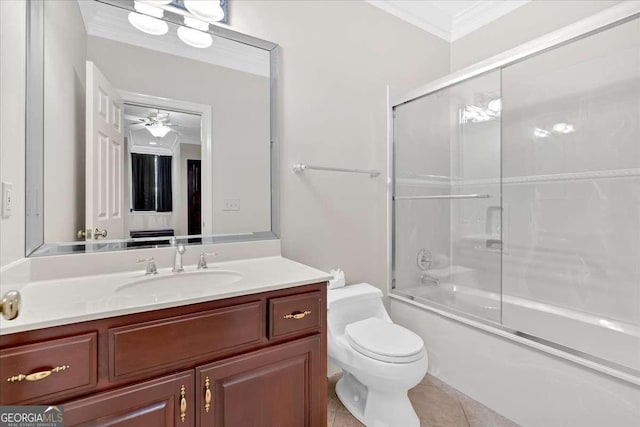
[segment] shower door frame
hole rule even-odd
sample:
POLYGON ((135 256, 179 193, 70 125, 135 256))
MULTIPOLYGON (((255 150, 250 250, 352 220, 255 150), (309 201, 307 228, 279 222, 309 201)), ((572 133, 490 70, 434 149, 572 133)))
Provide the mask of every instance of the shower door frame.
POLYGON ((387 273, 387 292, 390 298, 425 309, 447 318, 502 337, 573 362, 636 385, 640 385, 640 371, 635 370, 566 346, 509 328, 498 322, 473 317, 453 308, 446 308, 436 303, 418 301, 393 293, 395 282, 395 150, 394 142, 395 108, 487 73, 494 71, 501 70, 505 67, 606 30, 640 17, 640 2, 624 2, 575 23, 443 77, 425 85, 420 86, 400 96, 392 97, 387 86, 387 181, 388 185, 387 198, 387 273))

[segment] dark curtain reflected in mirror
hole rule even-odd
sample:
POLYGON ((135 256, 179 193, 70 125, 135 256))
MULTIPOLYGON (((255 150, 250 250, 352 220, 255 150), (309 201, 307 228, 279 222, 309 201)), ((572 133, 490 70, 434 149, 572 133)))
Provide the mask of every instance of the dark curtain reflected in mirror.
POLYGON ((132 169, 132 182, 131 184, 133 201, 132 206, 132 211, 145 211, 168 212, 172 212, 172 157, 147 154, 131 153, 132 169))
POLYGON ((156 196, 157 200, 156 207, 157 212, 172 212, 172 156, 157 156, 157 179, 156 196))

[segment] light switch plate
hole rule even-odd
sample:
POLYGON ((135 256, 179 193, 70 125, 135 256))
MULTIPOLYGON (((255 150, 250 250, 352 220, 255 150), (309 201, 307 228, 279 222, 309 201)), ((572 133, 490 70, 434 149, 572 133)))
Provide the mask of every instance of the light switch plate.
POLYGON ((2 185, 2 202, 1 200, 2 208, 1 213, 2 217, 10 217, 12 214, 14 202, 13 188, 13 184, 8 182, 2 182, 1 187, 2 185))
POLYGON ((225 199, 224 200, 224 206, 223 210, 226 211, 239 211, 240 209, 240 199, 238 198, 227 198, 225 199))

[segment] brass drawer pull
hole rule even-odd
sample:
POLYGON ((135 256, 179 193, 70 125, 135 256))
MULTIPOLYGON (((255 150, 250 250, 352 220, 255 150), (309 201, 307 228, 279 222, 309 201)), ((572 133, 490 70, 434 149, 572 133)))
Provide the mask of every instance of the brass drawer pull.
POLYGON ((181 397, 180 402, 180 414, 181 422, 184 422, 186 417, 187 409, 186 391, 184 385, 181 386, 180 397, 181 397))
POLYGON ((310 312, 312 311, 306 310, 303 312, 295 312, 284 316, 285 319, 293 319, 297 320, 302 319, 308 315, 312 313, 310 312))
POLYGON ((212 398, 212 394, 210 388, 210 381, 209 377, 206 377, 205 382, 205 411, 208 413, 210 410, 212 398))
POLYGON ((60 365, 55 367, 50 370, 40 371, 35 373, 24 375, 26 374, 20 374, 7 378, 7 382, 20 382, 24 380, 29 381, 38 381, 48 377, 53 373, 57 373, 62 372, 70 368, 70 365, 60 365))

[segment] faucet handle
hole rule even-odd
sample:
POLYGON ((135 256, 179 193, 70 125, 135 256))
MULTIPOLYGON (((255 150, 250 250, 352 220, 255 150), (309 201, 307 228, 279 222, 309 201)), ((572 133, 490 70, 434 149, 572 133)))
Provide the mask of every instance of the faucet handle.
POLYGON ((139 259, 135 262, 138 263, 147 262, 145 274, 147 275, 152 274, 157 274, 157 266, 156 266, 154 257, 151 257, 147 258, 139 259))
POLYGON ((204 269, 208 268, 207 261, 206 257, 210 256, 215 257, 217 256, 217 253, 209 253, 201 252, 200 255, 199 261, 197 267, 197 269, 204 269))

